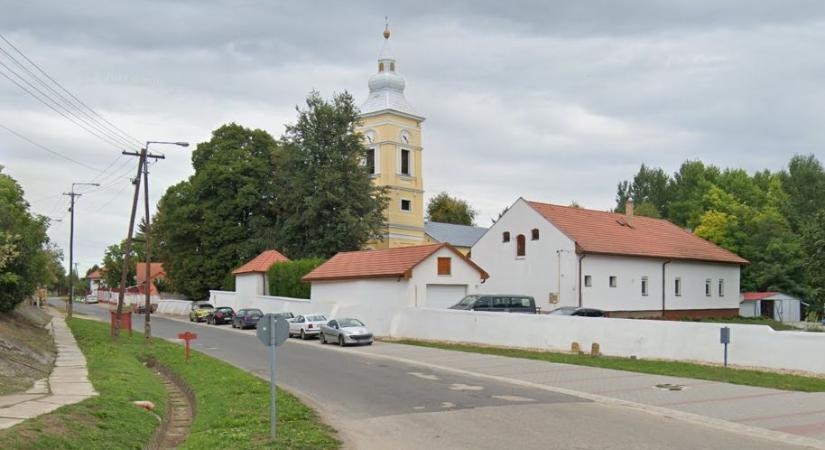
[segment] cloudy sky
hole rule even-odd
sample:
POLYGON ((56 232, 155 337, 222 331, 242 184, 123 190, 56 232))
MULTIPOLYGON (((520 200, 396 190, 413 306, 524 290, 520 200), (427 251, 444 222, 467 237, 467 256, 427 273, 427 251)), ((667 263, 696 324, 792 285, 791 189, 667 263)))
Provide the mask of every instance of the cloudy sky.
MULTIPOLYGON (((112 123, 139 140, 206 141, 217 126, 232 121, 280 135, 309 90, 316 89, 326 96, 345 89, 362 101, 380 49, 385 16, 389 16, 398 69, 407 79, 407 99, 427 120, 424 127, 425 188, 430 195, 443 190, 466 199, 480 212, 480 226, 518 197, 602 209, 613 207, 616 183, 633 175, 642 162, 674 171, 684 159, 698 159, 721 166, 779 170, 794 153, 813 153, 825 161, 825 2, 813 1, 634 1, 416 2, 89 1, 21 2, 1 0, 0 33, 70 91, 112 123)), ((134 158, 118 157, 122 145, 98 139, 34 99, 0 75, 0 165, 21 183, 35 212, 64 220, 51 226, 50 236, 66 250, 69 231, 65 193, 73 182, 100 181, 101 189, 82 188, 76 211, 76 258, 82 270, 101 259, 106 246, 125 237, 131 192, 128 177, 137 166, 134 158), (73 160, 63 159, 13 134, 9 129, 73 160)), ((155 203, 169 186, 191 175, 190 149, 158 147, 167 157, 151 167, 150 196, 155 203)), ((20 72, 2 52, 0 61, 20 72)), ((0 48, 17 55, 4 41, 0 48)), ((14 77, 0 64, 0 72, 14 77)))

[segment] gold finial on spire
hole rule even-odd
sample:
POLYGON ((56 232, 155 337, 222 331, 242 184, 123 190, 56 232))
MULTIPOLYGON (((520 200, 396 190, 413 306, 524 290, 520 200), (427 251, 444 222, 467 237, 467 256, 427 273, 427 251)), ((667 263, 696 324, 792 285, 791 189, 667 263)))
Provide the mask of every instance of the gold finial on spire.
POLYGON ((385 30, 383 31, 383 35, 385 39, 389 39, 390 35, 391 35, 389 27, 389 21, 387 16, 385 16, 385 30))

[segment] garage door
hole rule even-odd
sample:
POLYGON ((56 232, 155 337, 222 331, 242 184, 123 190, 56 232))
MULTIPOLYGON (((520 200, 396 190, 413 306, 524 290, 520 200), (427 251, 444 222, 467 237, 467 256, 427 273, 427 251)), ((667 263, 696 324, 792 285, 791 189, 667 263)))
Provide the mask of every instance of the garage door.
POLYGON ((466 295, 467 287, 466 285, 444 285, 428 284, 426 287, 426 306, 433 308, 449 308, 457 303, 466 295))

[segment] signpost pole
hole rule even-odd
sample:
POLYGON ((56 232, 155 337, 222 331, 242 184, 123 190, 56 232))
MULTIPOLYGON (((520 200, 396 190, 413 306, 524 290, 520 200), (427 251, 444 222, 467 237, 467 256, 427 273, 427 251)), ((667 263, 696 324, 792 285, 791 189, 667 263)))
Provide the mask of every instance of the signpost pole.
POLYGON ((270 370, 271 392, 271 413, 270 424, 271 438, 274 442, 276 438, 276 385, 275 381, 276 359, 276 348, 278 344, 276 341, 275 326, 276 319, 274 315, 269 315, 270 323, 270 343, 271 353, 270 370))

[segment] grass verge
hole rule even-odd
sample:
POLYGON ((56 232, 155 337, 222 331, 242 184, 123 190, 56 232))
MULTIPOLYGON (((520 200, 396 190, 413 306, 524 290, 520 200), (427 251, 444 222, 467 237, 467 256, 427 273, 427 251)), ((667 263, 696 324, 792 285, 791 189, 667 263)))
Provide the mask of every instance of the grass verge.
MULTIPOLYGON (((798 328, 769 318, 761 317, 749 317, 735 316, 737 317, 725 318, 716 318, 694 319, 683 319, 686 321, 692 321, 716 323, 728 323, 754 325, 767 325, 777 331, 810 331, 808 330, 803 330, 798 328)), ((812 331, 821 331, 817 329, 812 329, 812 331)))
POLYGON ((135 332, 133 337, 124 336, 115 344, 109 339, 109 324, 75 318, 68 323, 88 361, 90 378, 100 396, 66 407, 0 432, 0 448, 7 449, 85 449, 142 448, 160 422, 153 415, 132 405, 134 400, 151 400, 157 404, 156 412, 162 414, 165 407, 165 392, 158 377, 140 361, 151 357, 181 376, 196 394, 197 412, 189 437, 180 449, 215 449, 219 448, 252 449, 270 448, 283 449, 333 449, 341 446, 331 428, 321 423, 315 413, 293 396, 282 390, 278 390, 278 440, 272 443, 269 438, 269 387, 266 382, 246 372, 219 360, 194 351, 188 364, 183 363, 183 347, 158 339, 153 339, 150 345, 143 345, 143 334, 135 332))
POLYGON ((463 344, 402 339, 392 342, 418 346, 517 358, 629 371, 659 375, 682 377, 777 389, 810 392, 825 392, 825 378, 821 378, 746 369, 728 368, 683 362, 648 360, 601 356, 597 357, 565 353, 547 352, 463 344))

